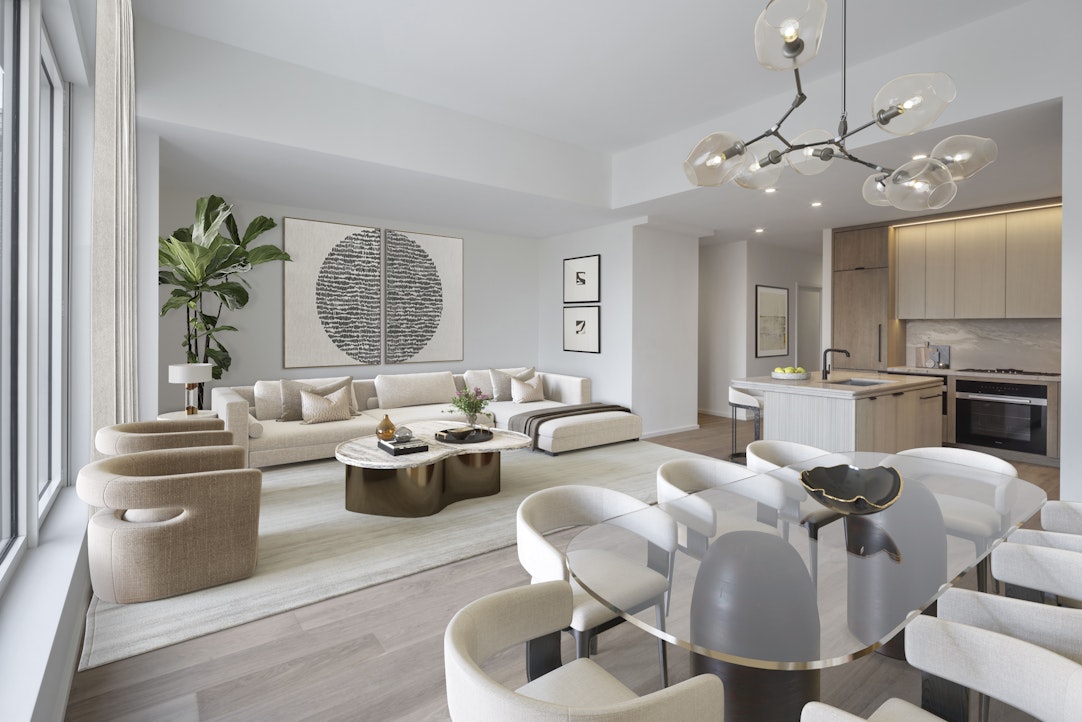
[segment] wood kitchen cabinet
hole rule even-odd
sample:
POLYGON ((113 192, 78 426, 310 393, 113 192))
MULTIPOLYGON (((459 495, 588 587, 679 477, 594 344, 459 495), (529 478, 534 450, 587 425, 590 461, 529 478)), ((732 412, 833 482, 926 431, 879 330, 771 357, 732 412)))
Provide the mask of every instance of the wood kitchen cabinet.
POLYGON ((1061 260, 1062 232, 1061 225, 1062 207, 1053 207, 1008 214, 1005 219, 1005 317, 1010 318, 1057 318, 1061 316, 1061 260))
POLYGON ((861 399, 856 402, 856 449, 893 453, 907 449, 933 446, 941 446, 942 430, 942 399, 943 387, 918 389, 861 399))
POLYGON ((1005 317, 1006 237, 1006 221, 1004 215, 992 215, 973 218, 962 219, 955 222, 955 317, 964 319, 1001 318, 1005 317))
POLYGON ((935 223, 896 227, 895 232, 896 257, 894 266, 896 281, 896 311, 898 319, 946 319, 955 317, 955 222, 939 222, 935 223))
POLYGON ((883 370, 887 369, 886 338, 889 313, 889 269, 875 269, 839 271, 833 274, 833 292, 832 321, 833 347, 849 350, 850 357, 834 353, 831 361, 836 368, 883 370))
POLYGON ((879 268, 886 268, 890 265, 889 227, 877 227, 845 231, 838 231, 833 234, 832 249, 832 270, 837 271, 879 268))

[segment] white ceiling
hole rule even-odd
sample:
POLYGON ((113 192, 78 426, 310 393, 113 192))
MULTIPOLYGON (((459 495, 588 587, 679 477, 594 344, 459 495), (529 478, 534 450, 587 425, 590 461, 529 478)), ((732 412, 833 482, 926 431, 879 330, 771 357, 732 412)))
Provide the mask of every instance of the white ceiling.
MULTIPOLYGON (((755 62, 751 28, 764 3, 749 0, 452 0, 228 0, 132 0, 137 18, 592 150, 610 153, 633 147, 716 118, 755 101, 791 92, 792 75, 765 71, 755 62)), ((357 161, 280 149, 292 167, 317 167, 341 180, 307 199, 295 189, 273 188, 274 172, 257 182, 265 199, 312 208, 333 207, 335 189, 379 175, 384 217, 395 215, 396 189, 408 186, 415 203, 400 215, 421 222, 540 237, 625 217, 649 215, 718 232, 726 241, 752 237, 751 228, 765 226, 765 241, 815 248, 824 227, 898 218, 900 211, 869 207, 858 196, 867 169, 838 162, 825 174, 808 179, 787 172, 773 197, 732 187, 699 189, 613 212, 376 168, 357 161), (429 202, 416 203, 420 193, 430 193, 429 202), (825 203, 812 214, 811 199, 825 203)), ((956 131, 995 138, 1001 157, 986 171, 963 184, 949 211, 1060 193, 1061 105, 1053 101, 963 124, 956 131)), ((1016 5, 1015 0, 909 0, 905 2, 854 0, 848 10, 850 66, 928 36, 929 17, 937 35, 1016 5)), ((201 162, 215 162, 239 184, 257 177, 268 149, 256 143, 215 140, 211 134, 164 125, 162 159, 177 184, 200 172, 201 162)), ((837 68, 841 61, 841 2, 831 2, 819 65, 837 68)), ((889 158, 905 157, 952 133, 943 126, 918 136, 890 141, 889 158)), ((875 158, 874 145, 860 154, 875 158)))

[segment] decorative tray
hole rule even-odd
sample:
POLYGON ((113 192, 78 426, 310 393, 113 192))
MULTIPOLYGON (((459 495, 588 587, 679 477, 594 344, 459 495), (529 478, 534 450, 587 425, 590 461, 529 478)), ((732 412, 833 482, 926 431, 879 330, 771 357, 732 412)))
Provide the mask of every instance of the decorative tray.
POLYGON ((491 430, 474 428, 475 427, 459 427, 435 432, 435 440, 445 443, 460 444, 476 443, 491 440, 493 435, 491 430))
POLYGON ((810 372, 796 373, 772 372, 771 373, 772 378, 786 380, 806 380, 810 378, 810 372))
POLYGON ((828 467, 817 467, 801 472, 801 481, 807 492, 821 504, 842 514, 868 514, 882 511, 895 502, 902 492, 903 484, 901 476, 896 469, 889 467, 877 467, 862 469, 846 465, 828 467))

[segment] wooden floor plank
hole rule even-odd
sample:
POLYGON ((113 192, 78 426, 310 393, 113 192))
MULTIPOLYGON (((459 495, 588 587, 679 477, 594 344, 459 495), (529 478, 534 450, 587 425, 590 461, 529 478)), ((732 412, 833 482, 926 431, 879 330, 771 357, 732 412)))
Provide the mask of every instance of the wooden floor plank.
MULTIPOLYGON (((443 679, 443 631, 454 612, 479 596, 529 582, 513 547, 503 549, 76 674, 69 703, 69 721, 160 720, 191 722, 198 720, 448 720, 443 679)), ((865 717, 890 696, 919 701, 920 675, 903 662, 875 654, 822 672, 822 699, 865 717)), ((655 639, 627 623, 602 634, 597 661, 638 693, 649 693, 660 685, 655 639)), ((702 415, 699 429, 650 440, 657 443, 723 459, 730 455, 730 419, 702 415)), ((513 688, 525 681, 522 650, 513 650, 494 659, 485 669, 500 682, 513 688)), ((1022 477, 1039 485, 1058 499, 1059 468, 1016 463, 1022 477)), ((670 649, 670 677, 674 681, 688 678, 690 667, 686 651, 670 649)), ((1031 718, 993 701, 992 722, 1019 722, 1031 718)), ((739 444, 744 445, 753 439, 751 421, 737 423, 739 444)), ((574 656, 570 636, 563 635, 564 659, 574 656)), ((972 574, 960 584, 973 588, 972 574)))

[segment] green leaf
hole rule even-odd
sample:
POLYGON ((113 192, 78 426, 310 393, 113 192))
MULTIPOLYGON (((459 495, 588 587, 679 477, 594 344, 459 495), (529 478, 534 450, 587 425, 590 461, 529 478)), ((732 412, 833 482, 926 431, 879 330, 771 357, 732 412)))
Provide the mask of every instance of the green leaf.
POLYGON ((159 315, 164 316, 168 311, 183 307, 188 303, 188 296, 182 291, 176 289, 163 305, 159 315))
POLYGON ((262 245, 248 249, 248 261, 252 266, 272 261, 290 261, 291 259, 287 253, 273 245, 262 245))
POLYGON ((258 216, 252 221, 248 225, 240 245, 247 247, 251 241, 263 233, 277 226, 276 222, 271 218, 264 216, 258 216))
POLYGON ((222 224, 231 213, 231 207, 225 203, 223 199, 217 196, 210 196, 206 198, 200 198, 197 202, 196 222, 192 228, 192 243, 202 246, 208 246, 216 240, 220 238, 219 229, 222 224))
POLYGON ((240 283, 231 282, 224 282, 208 288, 227 308, 234 309, 239 309, 246 305, 249 299, 248 291, 240 283))
POLYGON ((208 347, 206 351, 208 355, 221 370, 225 371, 229 369, 231 365, 231 357, 229 353, 221 343, 216 341, 218 348, 208 347))
POLYGON ((235 244, 243 245, 245 244, 239 242, 239 230, 234 216, 231 214, 225 219, 224 223, 228 236, 227 236, 230 241, 235 244))

